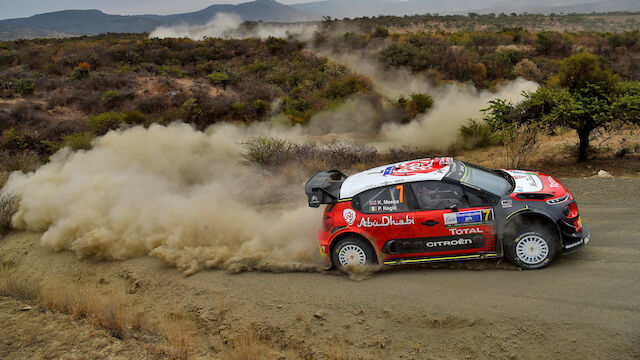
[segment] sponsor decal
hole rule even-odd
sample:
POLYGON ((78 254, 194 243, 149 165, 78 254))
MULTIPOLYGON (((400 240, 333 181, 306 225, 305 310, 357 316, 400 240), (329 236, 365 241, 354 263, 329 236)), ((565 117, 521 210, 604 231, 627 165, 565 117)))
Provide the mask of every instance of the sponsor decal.
POLYGON ((454 240, 436 241, 430 242, 426 242, 423 244, 427 247, 433 247, 452 246, 460 246, 474 243, 472 239, 459 238, 461 239, 454 240))
POLYGON ((372 221, 370 217, 362 218, 357 227, 377 227, 398 226, 411 225, 415 224, 415 219, 406 214, 405 218, 396 219, 392 216, 382 216, 380 220, 375 219, 372 221))
POLYGON ((523 172, 518 172, 508 171, 516 183, 516 188, 515 192, 535 192, 543 190, 543 184, 541 179, 535 174, 523 172))
POLYGON ((433 172, 440 169, 446 165, 439 159, 424 159, 426 160, 421 160, 404 163, 399 165, 385 169, 384 175, 401 176, 410 176, 418 174, 424 174, 433 172))
POLYGON ((346 223, 350 226, 354 224, 356 219, 356 214, 354 210, 350 209, 345 209, 343 212, 343 217, 346 223))
POLYGON ((571 244, 569 244, 564 246, 565 249, 570 249, 575 247, 587 243, 583 240, 581 240, 575 243, 571 244))
POLYGON ((558 182, 553 178, 552 177, 548 177, 548 178, 550 185, 551 188, 558 188, 559 186, 558 182))
POLYGON ((511 208, 512 206, 512 201, 511 199, 501 200, 501 204, 503 208, 511 208))
POLYGON ((482 229, 481 229, 477 227, 472 227, 474 228, 457 228, 449 229, 452 235, 459 235, 474 234, 483 233, 482 229))
POLYGON ((493 221, 493 209, 486 209, 484 210, 475 210, 471 211, 457 212, 447 213, 443 215, 445 224, 447 226, 452 226, 467 225, 483 223, 489 222, 493 221))
POLYGON ((405 254, 429 252, 451 251, 454 250, 483 248, 486 244, 486 240, 484 234, 471 234, 464 236, 448 236, 395 240, 391 240, 383 246, 383 252, 391 254, 405 254))

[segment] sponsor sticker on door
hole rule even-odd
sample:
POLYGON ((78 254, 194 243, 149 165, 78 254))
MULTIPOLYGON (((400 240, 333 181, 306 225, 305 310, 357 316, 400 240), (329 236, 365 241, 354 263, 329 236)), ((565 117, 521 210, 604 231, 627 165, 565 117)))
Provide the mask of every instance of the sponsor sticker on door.
POLYGON ((484 210, 475 210, 471 211, 457 212, 447 213, 443 215, 444 217, 445 226, 462 226, 485 223, 493 221, 493 209, 486 209, 484 210))

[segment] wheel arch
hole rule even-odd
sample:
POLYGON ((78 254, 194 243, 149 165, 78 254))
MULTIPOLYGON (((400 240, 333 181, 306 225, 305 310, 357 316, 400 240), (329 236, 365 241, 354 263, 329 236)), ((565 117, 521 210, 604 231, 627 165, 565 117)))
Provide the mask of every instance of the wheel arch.
POLYGON ((534 223, 539 224, 547 228, 556 235, 556 244, 561 254, 562 244, 562 234, 560 228, 550 215, 534 210, 529 210, 517 214, 507 219, 502 235, 504 244, 504 238, 515 233, 517 227, 523 226, 523 224, 527 224, 534 223))
MULTIPOLYGON (((358 238, 364 241, 373 251, 376 257, 375 262, 380 263, 381 257, 379 251, 372 241, 367 237, 357 232, 345 231, 335 236, 332 240, 329 246, 329 254, 332 254, 336 244, 341 240, 348 237, 353 237, 358 238)), ((334 265, 336 264, 331 264, 334 265)))

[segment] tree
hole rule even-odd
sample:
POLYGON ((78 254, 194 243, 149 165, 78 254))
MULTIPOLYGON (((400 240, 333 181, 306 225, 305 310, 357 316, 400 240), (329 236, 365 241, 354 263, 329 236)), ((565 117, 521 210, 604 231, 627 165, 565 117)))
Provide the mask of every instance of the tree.
POLYGON ((486 121, 496 129, 505 124, 537 124, 552 129, 562 125, 575 130, 579 138, 578 161, 587 161, 591 133, 597 129, 606 129, 621 123, 640 123, 640 85, 636 82, 621 82, 617 76, 610 71, 602 69, 598 57, 585 51, 573 55, 562 61, 559 73, 551 77, 547 85, 534 92, 524 93, 524 101, 514 105, 501 100, 491 101, 486 121))

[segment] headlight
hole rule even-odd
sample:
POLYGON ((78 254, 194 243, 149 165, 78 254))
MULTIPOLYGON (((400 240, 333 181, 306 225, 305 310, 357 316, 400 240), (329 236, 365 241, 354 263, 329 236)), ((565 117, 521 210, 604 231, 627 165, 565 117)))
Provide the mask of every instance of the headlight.
POLYGON ((558 198, 547 200, 545 201, 550 205, 557 205, 562 203, 568 200, 570 196, 569 197, 569 193, 566 194, 566 195, 559 198, 558 198))

